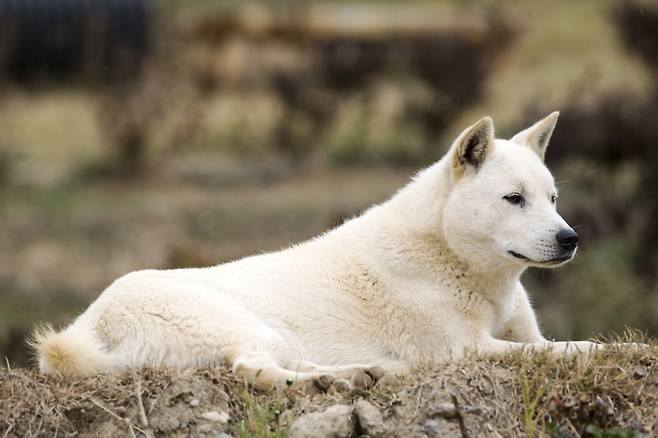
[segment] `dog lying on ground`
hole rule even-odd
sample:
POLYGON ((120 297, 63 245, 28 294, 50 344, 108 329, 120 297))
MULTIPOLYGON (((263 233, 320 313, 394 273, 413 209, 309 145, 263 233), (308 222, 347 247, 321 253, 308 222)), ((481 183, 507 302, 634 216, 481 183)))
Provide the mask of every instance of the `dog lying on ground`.
POLYGON ((508 140, 494 139, 493 119, 486 117, 464 130, 441 160, 423 171, 389 200, 321 236, 281 251, 250 257, 208 268, 136 271, 118 279, 67 328, 58 333, 50 329, 37 330, 33 342, 42 372, 68 375, 113 372, 144 366, 205 367, 228 362, 234 372, 258 388, 268 389, 296 382, 348 380, 357 373, 403 372, 414 367, 457 359, 468 352, 497 353, 522 348, 546 348, 565 353, 588 350, 599 345, 588 342, 549 342, 542 336, 520 276, 528 266, 555 267, 572 260, 577 250, 578 236, 556 211, 557 190, 543 159, 558 117, 557 111, 508 140))

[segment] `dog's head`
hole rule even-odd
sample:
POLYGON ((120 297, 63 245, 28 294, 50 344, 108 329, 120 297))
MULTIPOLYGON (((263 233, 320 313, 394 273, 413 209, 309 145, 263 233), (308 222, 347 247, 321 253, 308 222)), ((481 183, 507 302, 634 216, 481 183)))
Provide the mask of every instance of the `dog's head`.
POLYGON ((449 151, 450 169, 453 185, 445 203, 442 217, 445 237, 451 249, 471 264, 486 269, 493 269, 510 265, 520 265, 546 267, 558 266, 572 259, 577 251, 578 235, 556 211, 557 193, 552 175, 542 161, 558 117, 556 112, 514 136, 510 141, 495 139, 492 119, 487 117, 466 129, 456 140, 449 151))

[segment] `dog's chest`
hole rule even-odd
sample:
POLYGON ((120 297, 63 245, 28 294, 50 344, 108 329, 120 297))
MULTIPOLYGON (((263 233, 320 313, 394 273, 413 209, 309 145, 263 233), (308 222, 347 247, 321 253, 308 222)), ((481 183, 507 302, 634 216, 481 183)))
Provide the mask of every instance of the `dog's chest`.
POLYGON ((457 277, 445 280, 445 284, 450 294, 454 296, 457 307, 467 318, 480 321, 492 329, 503 324, 511 318, 514 308, 514 288, 512 283, 487 279, 463 273, 457 277))

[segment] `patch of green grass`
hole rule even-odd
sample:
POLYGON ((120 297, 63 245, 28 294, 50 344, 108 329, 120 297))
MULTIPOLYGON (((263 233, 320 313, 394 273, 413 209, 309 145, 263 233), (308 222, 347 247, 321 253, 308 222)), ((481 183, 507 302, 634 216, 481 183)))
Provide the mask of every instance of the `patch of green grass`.
MULTIPOLYGON (((605 340, 609 343, 639 342, 655 346, 644 348, 632 348, 614 345, 586 356, 578 355, 558 359, 544 354, 509 357, 505 360, 510 368, 517 368, 519 400, 519 409, 525 432, 529 436, 535 436, 541 432, 557 437, 566 436, 567 431, 577 431, 580 435, 601 438, 641 437, 646 435, 636 429, 637 423, 621 420, 626 409, 631 412, 630 418, 641 418, 644 414, 632 410, 645 407, 627 405, 628 401, 636 399, 645 386, 655 382, 653 367, 656 344, 640 332, 627 330, 624 334, 605 340)), ((655 402, 656 393, 651 394, 648 407, 655 402)))
POLYGON ((232 426, 232 431, 240 438, 285 438, 287 435, 285 430, 278 425, 278 417, 285 409, 286 405, 283 399, 276 398, 270 401, 260 401, 249 391, 245 389, 240 396, 240 401, 244 410, 244 417, 232 426))
POLYGON ((529 381, 527 374, 523 374, 520 378, 519 387, 520 385, 523 410, 523 422, 526 434, 529 436, 534 436, 537 430, 538 422, 538 405, 546 391, 545 383, 535 380, 529 381))
POLYGON ((649 438, 649 435, 636 431, 631 430, 625 428, 615 427, 608 429, 602 429, 595 425, 588 425, 586 428, 586 432, 595 438, 649 438))

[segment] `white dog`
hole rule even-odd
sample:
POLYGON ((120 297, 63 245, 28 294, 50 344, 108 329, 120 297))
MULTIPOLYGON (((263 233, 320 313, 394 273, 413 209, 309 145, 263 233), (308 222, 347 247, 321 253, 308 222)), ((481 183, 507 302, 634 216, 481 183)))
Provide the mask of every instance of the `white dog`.
POLYGON ((200 367, 226 363, 257 388, 272 388, 292 382, 313 382, 325 375, 344 379, 377 366, 397 373, 421 365, 455 360, 469 351, 495 353, 523 347, 547 347, 562 352, 587 350, 597 345, 587 342, 548 342, 542 335, 519 275, 529 266, 556 267, 575 257, 578 236, 556 211, 557 193, 552 176, 542 161, 558 117, 557 111, 509 140, 495 140, 493 122, 488 116, 463 131, 442 160, 422 171, 392 198, 324 235, 282 251, 255 256, 209 268, 137 271, 116 280, 75 322, 59 333, 46 329, 37 332, 33 341, 43 373, 82 374, 117 371, 141 366, 200 367))

